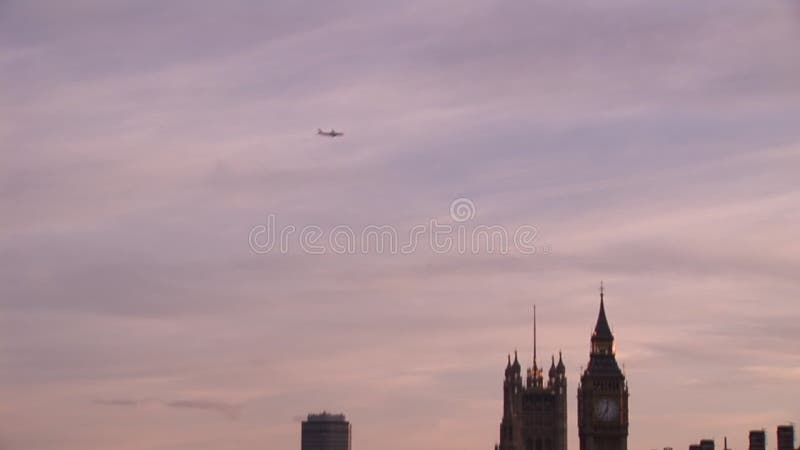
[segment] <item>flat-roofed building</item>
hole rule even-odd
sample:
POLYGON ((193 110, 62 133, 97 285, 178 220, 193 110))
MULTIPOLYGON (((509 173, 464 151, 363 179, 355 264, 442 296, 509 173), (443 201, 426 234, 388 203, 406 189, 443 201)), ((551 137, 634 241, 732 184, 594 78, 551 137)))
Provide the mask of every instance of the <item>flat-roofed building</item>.
POLYGON ((754 430, 749 432, 749 450, 766 450, 766 434, 765 430, 754 430))
POLYGON ((302 422, 302 437, 301 446, 302 450, 351 450, 351 426, 343 414, 332 414, 324 412, 320 414, 309 414, 306 421, 302 422))
POLYGON ((793 425, 782 425, 777 428, 777 444, 778 450, 795 450, 794 443, 794 429, 793 425))

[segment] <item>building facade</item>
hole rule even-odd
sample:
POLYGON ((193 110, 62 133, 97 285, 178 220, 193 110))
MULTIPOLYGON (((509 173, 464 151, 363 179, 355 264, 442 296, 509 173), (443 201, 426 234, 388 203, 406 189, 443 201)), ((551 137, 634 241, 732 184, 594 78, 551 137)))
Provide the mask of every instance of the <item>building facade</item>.
POLYGON ((749 432, 749 450, 766 450, 766 434, 765 430, 754 430, 749 432))
MULTIPOLYGON (((689 446, 689 450, 715 450, 715 441, 711 439, 703 439, 697 444, 692 444, 689 446)), ((725 450, 727 450, 727 442, 725 450)))
POLYGON ((795 450, 794 443, 795 438, 794 435, 794 425, 782 425, 777 427, 777 444, 778 450, 795 450))
POLYGON ((320 414, 309 414, 306 421, 302 422, 301 450, 351 450, 351 426, 343 414, 331 414, 324 412, 320 414))
POLYGON ((615 358, 614 338, 607 320, 604 306, 603 289, 601 284, 600 295, 600 310, 594 331, 591 338, 591 349, 589 363, 581 378, 578 390, 578 421, 580 450, 627 450, 627 443, 629 423, 628 401, 629 393, 626 379, 615 358))
POLYGON ((567 450, 567 383, 565 366, 560 352, 558 363, 551 356, 551 365, 545 382, 543 370, 538 367, 536 351, 536 319, 534 310, 534 352, 532 365, 527 371, 524 383, 516 350, 513 363, 509 354, 503 386, 503 415, 500 427, 500 443, 495 446, 495 450, 567 450))

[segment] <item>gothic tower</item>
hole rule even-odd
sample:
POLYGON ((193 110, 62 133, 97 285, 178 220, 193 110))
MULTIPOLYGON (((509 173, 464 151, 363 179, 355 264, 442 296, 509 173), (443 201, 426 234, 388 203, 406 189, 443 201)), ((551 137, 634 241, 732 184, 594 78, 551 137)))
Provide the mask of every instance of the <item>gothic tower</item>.
POLYGON ((600 309, 595 329, 591 338, 591 350, 589 363, 581 378, 578 390, 578 422, 580 445, 580 450, 627 450, 628 427, 629 423, 628 398, 629 394, 626 380, 616 361, 613 336, 607 320, 604 306, 603 287, 601 282, 600 295, 600 309))
POLYGON ((567 388, 566 371, 561 354, 557 366, 553 355, 546 385, 543 370, 539 368, 536 351, 536 315, 534 307, 533 341, 534 345, 532 366, 528 369, 524 385, 516 350, 513 363, 509 354, 503 386, 504 397, 503 416, 500 427, 500 443, 495 448, 501 450, 567 450, 567 388))

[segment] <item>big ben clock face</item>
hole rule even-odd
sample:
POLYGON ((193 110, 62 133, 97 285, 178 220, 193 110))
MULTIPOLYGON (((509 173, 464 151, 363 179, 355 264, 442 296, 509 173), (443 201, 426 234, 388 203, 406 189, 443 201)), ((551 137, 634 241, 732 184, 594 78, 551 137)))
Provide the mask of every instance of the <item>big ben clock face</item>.
POLYGON ((602 398, 595 401, 595 415, 597 419, 606 422, 611 422, 617 420, 619 416, 619 408, 616 400, 608 398, 602 398))

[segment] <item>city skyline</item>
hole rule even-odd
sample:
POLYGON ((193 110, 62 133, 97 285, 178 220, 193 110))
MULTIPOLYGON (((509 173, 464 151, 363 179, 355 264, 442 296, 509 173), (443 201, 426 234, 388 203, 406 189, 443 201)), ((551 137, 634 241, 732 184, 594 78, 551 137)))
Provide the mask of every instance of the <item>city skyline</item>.
MULTIPOLYGON (((548 402, 562 406, 562 395, 568 384, 561 351, 556 365, 555 354, 551 355, 551 364, 546 380, 544 376, 545 365, 540 365, 537 350, 537 334, 536 305, 533 309, 532 353, 529 367, 525 370, 525 357, 520 357, 518 350, 508 354, 503 386, 503 416, 500 425, 500 443, 494 445, 494 450, 512 449, 547 450, 564 446, 570 433, 560 426, 561 416, 567 416, 569 408, 548 406, 548 402)), ((601 281, 599 314, 591 338, 590 367, 593 362, 598 366, 583 373, 578 388, 578 413, 581 409, 581 400, 587 400, 587 420, 601 424, 608 421, 609 417, 624 424, 624 430, 621 435, 627 442, 628 409, 627 404, 628 393, 627 382, 614 360, 615 349, 614 338, 604 310, 604 287, 601 281), (619 378, 625 388, 616 396, 622 395, 623 404, 616 407, 617 415, 605 417, 609 411, 608 406, 603 410, 597 409, 597 400, 607 401, 609 390, 604 387, 598 396, 581 397, 582 386, 587 385, 591 389, 592 376, 599 376, 599 383, 607 383, 619 378), (605 361, 593 360, 611 355, 611 366, 605 361)), ((775 450, 800 450, 795 444, 794 422, 776 426, 775 450)), ((348 446, 350 441, 350 426, 343 413, 332 414, 324 410, 318 414, 310 413, 307 421, 303 422, 303 448, 305 449, 306 434, 305 427, 310 421, 347 423, 348 446)), ((766 450, 770 447, 766 429, 748 431, 748 450, 766 450)), ((689 443, 688 450, 715 450, 717 437, 700 439, 698 443, 689 443)), ((627 449, 626 443, 610 442, 611 446, 584 444, 580 425, 577 432, 582 448, 627 449)), ((733 450, 728 444, 728 435, 722 437, 723 450, 733 450)), ((662 450, 674 450, 670 445, 662 450)), ((597 426, 590 424, 590 429, 597 426)))
POLYGON ((563 354, 569 386, 568 450, 578 450, 575 391, 587 361, 600 281, 606 282, 605 304, 630 390, 630 449, 684 449, 702 439, 727 437, 732 450, 746 450, 749 430, 765 428, 773 445, 775 425, 800 420, 799 326, 800 131, 800 6, 796 0, 625 0, 515 1, 507 0, 313 1, 40 1, 4 0, 0 2, 0 443, 4 450, 290 450, 298 448, 298 431, 308 411, 343 411, 354 426, 352 449, 486 450, 496 443, 502 410, 502 378, 508 352, 532 353, 530 311, 537 304, 539 355, 563 354), (428 245, 407 253, 379 251, 314 254, 293 239, 287 251, 262 252, 250 239, 273 215, 280 230, 320 230, 328 239, 341 224, 361 235, 386 224, 405 240, 418 225, 443 224, 456 230, 498 226, 511 240, 519 230, 534 231, 535 252, 435 251, 428 245))

